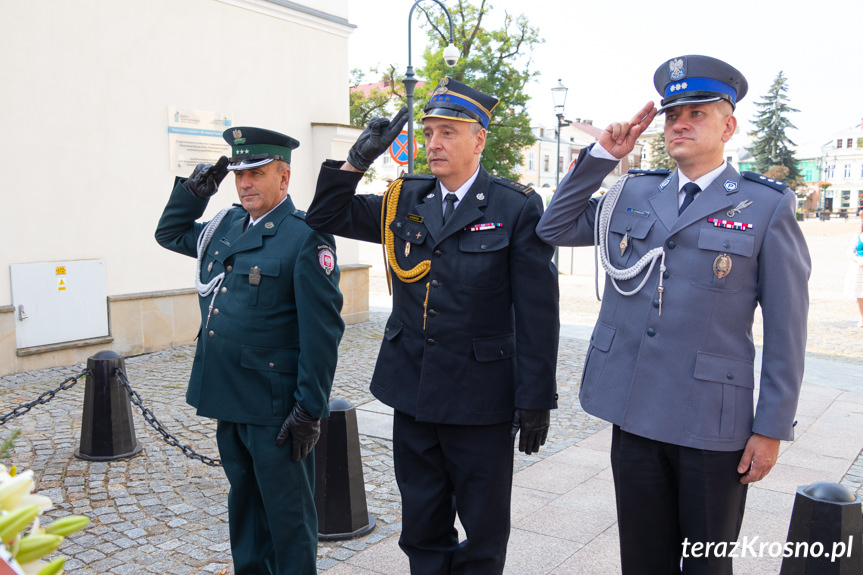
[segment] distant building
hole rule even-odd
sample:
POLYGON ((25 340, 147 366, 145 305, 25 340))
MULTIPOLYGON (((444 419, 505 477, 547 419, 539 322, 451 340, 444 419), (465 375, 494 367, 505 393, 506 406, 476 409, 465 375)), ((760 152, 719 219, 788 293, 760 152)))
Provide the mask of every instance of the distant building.
MULTIPOLYGON (((594 126, 591 120, 578 119, 561 128, 559 155, 558 151, 557 126, 548 127, 541 124, 531 128, 537 142, 523 150, 519 182, 532 187, 548 202, 557 186, 558 177, 562 179, 582 149, 597 141, 603 130, 594 126)), ((603 183, 603 188, 607 189, 617 178, 628 170, 642 165, 642 150, 643 146, 639 143, 630 155, 623 159, 603 183)))

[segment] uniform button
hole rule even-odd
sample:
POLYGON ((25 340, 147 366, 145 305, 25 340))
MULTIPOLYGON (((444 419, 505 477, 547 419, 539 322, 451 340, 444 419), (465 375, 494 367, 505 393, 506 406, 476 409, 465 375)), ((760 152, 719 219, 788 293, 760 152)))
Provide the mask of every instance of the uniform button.
POLYGON ((480 248, 484 250, 485 249, 487 249, 487 244, 482 244, 481 243, 480 248))
POLYGON ((220 291, 223 294, 227 293, 227 291, 228 291, 226 287, 222 287, 220 291))
POLYGON ((432 338, 428 338, 426 342, 429 346, 432 346, 436 344, 436 341, 432 338))
POLYGON ((649 328, 646 330, 646 334, 650 337, 651 337, 655 336, 655 332, 654 328, 649 328))
POLYGON ((439 287, 439 284, 438 280, 432 280, 430 285, 432 286, 430 287, 439 287))
POLYGON ((390 328, 388 327, 385 328, 385 333, 388 333, 390 330, 390 328))
POLYGON ((229 265, 226 267, 226 271, 229 273, 232 272, 233 268, 231 265, 229 265))
POLYGON ((654 300, 653 300, 652 304, 654 308, 659 308, 659 301, 660 300, 656 299, 654 300))
POLYGON ((676 246, 676 242, 675 244, 674 240, 669 240, 667 243, 667 247, 670 249, 674 249, 676 246))
POLYGON ((431 309, 428 311, 428 315, 431 317, 435 317, 439 313, 435 311, 437 310, 431 309))
POLYGON ((271 362, 269 364, 269 368, 274 368, 275 364, 271 362))
POLYGON ((663 273, 663 279, 669 279, 670 275, 671 274, 667 271, 666 271, 664 272, 663 273))
POLYGON ((632 227, 628 225, 626 228, 626 230, 627 232, 632 230, 632 227))
POLYGON ((442 251, 438 249, 437 249, 433 252, 434 256, 439 257, 442 255, 442 251))
POLYGON ((208 336, 211 338, 215 337, 215 332, 211 330, 211 331, 208 332, 208 336))
POLYGON ((214 309, 213 311, 213 315, 216 316, 218 316, 220 313, 219 309, 214 309))
POLYGON ((730 246, 730 243, 727 241, 726 240, 723 244, 723 248, 724 246, 727 250, 730 246))
POLYGON ((214 255, 219 255, 219 251, 218 250, 214 252, 214 255))
POLYGON ((726 376, 728 380, 733 380, 734 378, 734 377, 733 373, 729 372, 726 376))

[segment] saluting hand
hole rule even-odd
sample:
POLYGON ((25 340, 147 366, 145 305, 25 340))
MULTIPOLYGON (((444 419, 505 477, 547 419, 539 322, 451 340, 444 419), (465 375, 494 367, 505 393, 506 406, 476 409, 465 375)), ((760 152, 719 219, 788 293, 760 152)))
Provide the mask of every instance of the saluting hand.
POLYGON ((370 120, 367 127, 350 150, 346 161, 357 170, 363 172, 367 171, 375 159, 387 150, 401 131, 408 120, 407 107, 402 107, 398 113, 391 120, 383 117, 375 117, 370 120))
POLYGON ((215 165, 207 164, 198 164, 189 178, 185 181, 184 185, 196 196, 202 199, 208 199, 217 192, 220 184, 227 174, 228 158, 222 155, 215 165))
POLYGON ((609 125, 599 137, 599 144, 616 158, 621 159, 633 150, 637 139, 650 125, 657 113, 654 103, 650 101, 628 122, 616 122, 609 125))

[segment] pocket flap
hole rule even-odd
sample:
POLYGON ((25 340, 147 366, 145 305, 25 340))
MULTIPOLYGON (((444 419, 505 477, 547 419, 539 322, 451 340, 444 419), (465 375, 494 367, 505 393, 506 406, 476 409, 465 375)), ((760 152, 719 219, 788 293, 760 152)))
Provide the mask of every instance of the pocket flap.
POLYGON ((751 257, 754 251, 754 245, 755 237, 748 232, 712 227, 705 227, 700 230, 698 244, 698 249, 708 250, 718 252, 726 252, 747 257, 751 257))
POLYGON ((459 239, 459 248, 461 252, 475 253, 490 252, 502 249, 509 245, 509 237, 506 231, 499 230, 483 231, 462 233, 459 239))
POLYGON ((235 273, 242 275, 249 275, 252 268, 257 267, 261 270, 261 275, 275 277, 279 275, 280 269, 280 260, 275 258, 247 255, 241 255, 236 257, 233 265, 235 273))
POLYGON ((424 224, 405 218, 399 218, 390 223, 390 229, 395 236, 405 241, 415 244, 423 244, 426 238, 428 230, 424 224))
POLYGON ((754 379, 753 362, 702 352, 697 353, 694 377, 700 380, 732 385, 750 389, 754 389, 754 379))
POLYGON ((241 349, 241 353, 240 362, 242 367, 259 371, 272 371, 282 373, 298 373, 298 360, 299 350, 265 348, 243 345, 241 349))
POLYGON ((603 323, 597 322, 590 340, 590 344, 601 351, 608 352, 612 343, 617 329, 615 328, 603 323))
POLYGON ((499 336, 488 338, 474 339, 473 344, 476 360, 480 362, 490 362, 509 358, 513 357, 515 350, 515 338, 514 334, 509 334, 504 336, 499 336))
POLYGON ((644 239, 654 224, 655 220, 635 215, 625 212, 615 213, 613 218, 609 220, 609 230, 622 236, 626 234, 635 239, 644 239))
POLYGON ((403 329, 403 325, 400 321, 390 318, 386 325, 384 333, 384 338, 389 341, 393 340, 403 329))

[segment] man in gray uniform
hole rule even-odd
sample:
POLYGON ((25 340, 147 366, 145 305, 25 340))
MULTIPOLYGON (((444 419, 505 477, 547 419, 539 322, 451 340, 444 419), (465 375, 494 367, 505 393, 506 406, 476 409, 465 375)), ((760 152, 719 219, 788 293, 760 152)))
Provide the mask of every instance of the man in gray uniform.
POLYGON ((722 61, 703 56, 686 56, 670 59, 656 70, 654 84, 663 98, 666 149, 679 165, 675 172, 629 172, 600 201, 590 198, 658 112, 651 101, 629 122, 611 124, 564 178, 536 230, 541 239, 556 245, 582 246, 596 243, 607 275, 602 306, 585 362, 580 398, 585 411, 614 423, 611 455, 617 501, 623 573, 681 573, 701 573, 732 573, 731 559, 722 556, 722 546, 710 554, 692 553, 692 545, 736 541, 742 520, 748 484, 762 479, 776 462, 780 440, 791 440, 803 369, 810 265, 808 250, 794 216, 796 196, 786 185, 752 173, 739 174, 724 160, 724 146, 738 127, 733 108, 746 92, 748 84, 740 72, 722 61), (753 316, 759 304, 764 320, 764 349, 757 408, 753 409, 755 348, 752 337, 753 316))

